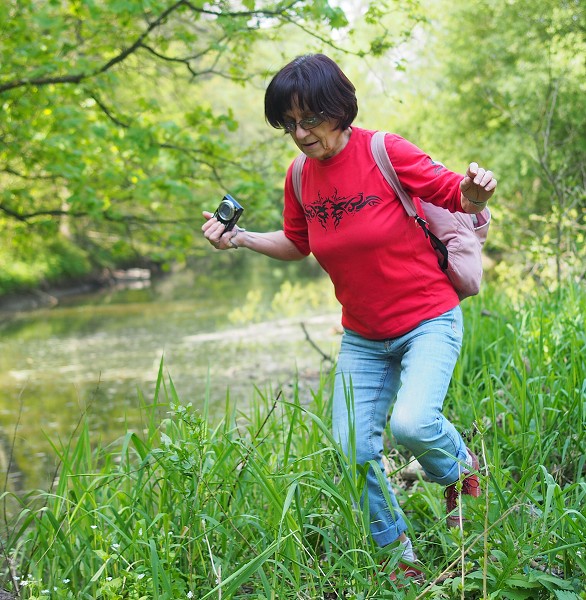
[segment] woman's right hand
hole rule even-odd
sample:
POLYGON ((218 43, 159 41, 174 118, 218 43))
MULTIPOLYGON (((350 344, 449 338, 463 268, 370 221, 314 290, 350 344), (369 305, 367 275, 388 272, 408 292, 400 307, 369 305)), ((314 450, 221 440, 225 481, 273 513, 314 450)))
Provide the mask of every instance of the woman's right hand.
POLYGON ((238 247, 236 239, 239 233, 243 230, 236 226, 230 231, 225 231, 225 225, 216 218, 213 213, 207 211, 203 211, 203 215, 206 219, 206 221, 202 226, 202 230, 204 235, 211 245, 220 250, 237 249, 238 247))
POLYGON ((202 227, 203 234, 216 249, 223 250, 242 247, 278 260, 291 261, 304 259, 306 255, 300 252, 293 242, 286 237, 283 230, 261 233, 248 231, 236 225, 231 231, 226 232, 223 224, 216 219, 212 213, 204 210, 203 215, 207 220, 202 227))

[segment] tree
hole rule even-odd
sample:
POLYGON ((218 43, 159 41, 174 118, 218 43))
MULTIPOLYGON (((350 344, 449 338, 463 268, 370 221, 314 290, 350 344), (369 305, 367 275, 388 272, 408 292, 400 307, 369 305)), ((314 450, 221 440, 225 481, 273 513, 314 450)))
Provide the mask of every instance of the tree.
MULTIPOLYGON (((586 158, 586 114, 583 101, 586 77, 586 9, 580 0, 545 0, 538 5, 529 0, 486 0, 445 2, 440 0, 429 11, 430 25, 421 37, 425 47, 415 99, 409 105, 419 116, 422 137, 435 141, 445 155, 456 157, 462 167, 474 156, 490 165, 500 181, 498 194, 493 204, 497 221, 488 243, 508 260, 500 267, 502 276, 510 275, 511 259, 516 256, 519 273, 529 273, 539 282, 558 281, 565 276, 584 277, 585 252, 586 158)), ((416 81, 412 69, 410 82, 416 81)))
MULTIPOLYGON (((255 1, 121 0, 11 0, 0 5, 0 64, 0 100, 3 118, 0 122, 0 230, 26 261, 39 252, 70 252, 82 261, 96 262, 145 254, 161 260, 181 253, 191 245, 194 223, 198 229, 201 206, 227 190, 243 195, 260 219, 266 214, 282 175, 277 175, 270 142, 257 135, 251 152, 231 109, 217 111, 201 90, 209 80, 243 84, 256 76, 267 79, 266 68, 254 69, 253 50, 259 43, 277 40, 281 31, 314 36, 315 44, 337 46, 331 31, 347 29, 348 23, 343 11, 324 0, 255 1)), ((386 41, 376 38, 376 52, 384 51, 386 41)))

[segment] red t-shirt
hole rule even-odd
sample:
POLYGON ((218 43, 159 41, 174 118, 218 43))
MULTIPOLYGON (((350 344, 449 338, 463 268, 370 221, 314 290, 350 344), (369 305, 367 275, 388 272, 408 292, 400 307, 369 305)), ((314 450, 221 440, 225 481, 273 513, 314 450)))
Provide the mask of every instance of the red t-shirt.
MULTIPOLYGON (((439 267, 437 257, 423 231, 407 213, 376 165, 370 147, 373 131, 354 127, 346 147, 338 154, 323 161, 309 158, 305 161, 302 177, 303 208, 295 196, 292 181, 292 166, 288 169, 285 186, 284 233, 304 255, 312 253, 331 278, 337 298, 342 306, 342 325, 369 339, 383 339, 397 337, 411 330, 423 321, 440 315, 456 306, 459 300, 447 276, 439 267)), ((421 150, 398 135, 388 134, 385 141, 387 152, 405 190, 413 196, 444 207, 453 212, 462 211, 459 184, 463 177, 434 162, 421 150)))

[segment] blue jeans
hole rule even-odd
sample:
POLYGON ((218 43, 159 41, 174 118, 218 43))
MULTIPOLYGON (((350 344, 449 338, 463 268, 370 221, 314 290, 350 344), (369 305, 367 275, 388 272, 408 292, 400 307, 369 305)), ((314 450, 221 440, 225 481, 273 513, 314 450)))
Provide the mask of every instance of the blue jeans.
MULTIPOLYGON (((460 464, 466 459, 466 447, 461 436, 442 413, 443 404, 462 343, 463 322, 461 310, 459 306, 438 317, 421 323, 416 328, 400 337, 384 340, 367 340, 349 329, 344 332, 336 371, 333 404, 333 432, 346 454, 351 454, 350 449, 355 448, 357 464, 363 465, 370 461, 376 461, 383 471, 383 432, 387 424, 389 411, 393 407, 390 423, 391 431, 397 442, 408 448, 419 461, 430 480, 447 486, 459 478, 460 464)), ((367 472, 366 486, 373 539, 380 547, 394 542, 407 527, 390 484, 387 479, 387 490, 392 503, 389 507, 374 471, 371 466, 367 472)))

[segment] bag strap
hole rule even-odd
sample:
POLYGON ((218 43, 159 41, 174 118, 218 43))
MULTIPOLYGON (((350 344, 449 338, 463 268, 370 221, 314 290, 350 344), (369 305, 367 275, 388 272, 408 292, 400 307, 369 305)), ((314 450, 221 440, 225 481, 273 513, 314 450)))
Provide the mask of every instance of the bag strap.
POLYGON ((300 153, 294 161, 292 171, 292 182, 294 190, 295 195, 300 204, 302 204, 301 188, 302 172, 303 168, 306 158, 306 154, 300 153))
POLYGON ((386 133, 382 131, 376 131, 371 140, 371 150, 375 161, 382 174, 401 202, 405 210, 409 216, 414 218, 424 231, 426 237, 429 237, 434 247, 441 255, 440 267, 444 270, 448 268, 448 251, 445 245, 433 232, 429 230, 428 223, 418 213, 412 198, 404 189, 393 166, 385 146, 385 139, 386 133))
POLYGON ((385 139, 386 133, 382 131, 376 131, 371 139, 371 150, 375 161, 379 169, 403 205, 408 215, 418 220, 418 214, 414 203, 410 195, 406 192, 402 186, 386 150, 385 139))

